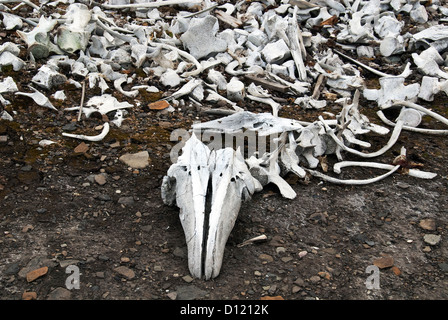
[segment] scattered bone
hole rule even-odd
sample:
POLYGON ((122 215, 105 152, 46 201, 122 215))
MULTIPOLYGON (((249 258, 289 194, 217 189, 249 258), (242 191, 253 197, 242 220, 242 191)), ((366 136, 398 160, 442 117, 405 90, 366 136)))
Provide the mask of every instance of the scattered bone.
POLYGON ((36 89, 30 86, 30 88, 35 92, 31 93, 19 92, 15 92, 16 95, 19 95, 26 96, 34 100, 34 102, 40 106, 41 106, 57 111, 57 109, 55 108, 47 97, 36 89))
POLYGON ((395 100, 415 100, 419 94, 420 88, 420 84, 416 83, 408 85, 404 85, 405 78, 401 77, 383 77, 379 79, 381 87, 381 89, 364 89, 363 94, 366 99, 375 101, 381 106, 385 105, 389 105, 395 100))
POLYGON ((21 18, 15 15, 3 12, 0 13, 3 15, 3 19, 2 21, 4 26, 6 30, 12 30, 16 28, 18 29, 22 28, 23 25, 22 20, 21 18))
POLYGON ((232 101, 236 102, 244 100, 245 92, 245 87, 244 83, 238 80, 239 79, 232 78, 230 82, 227 84, 226 88, 227 94, 227 98, 232 101))
POLYGON ((62 134, 63 136, 72 138, 77 139, 89 141, 96 142, 103 140, 109 132, 110 128, 110 126, 108 122, 104 123, 102 131, 99 135, 93 136, 89 136, 77 134, 72 134, 63 132, 62 134))

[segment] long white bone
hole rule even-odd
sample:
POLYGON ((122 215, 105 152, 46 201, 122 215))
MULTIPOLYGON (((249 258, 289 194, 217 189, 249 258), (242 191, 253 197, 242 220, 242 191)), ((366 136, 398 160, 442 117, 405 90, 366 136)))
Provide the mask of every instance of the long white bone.
POLYGON ((110 128, 110 126, 108 122, 107 122, 105 123, 104 123, 102 131, 99 135, 93 136, 89 136, 77 134, 63 133, 62 134, 63 136, 77 139, 95 142, 103 140, 109 132, 110 128))

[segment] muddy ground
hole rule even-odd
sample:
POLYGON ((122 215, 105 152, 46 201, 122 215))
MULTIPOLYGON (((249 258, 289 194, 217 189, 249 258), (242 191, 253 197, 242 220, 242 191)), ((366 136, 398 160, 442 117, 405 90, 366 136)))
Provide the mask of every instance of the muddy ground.
MULTIPOLYGON (((190 106, 170 112, 149 110, 148 103, 160 97, 138 97, 142 103, 131 111, 121 128, 114 127, 104 141, 88 143, 88 150, 81 153, 74 152, 81 141, 61 136, 71 123, 75 133, 94 134, 104 119, 94 116, 77 122, 77 113, 61 111, 67 107, 79 105, 81 90, 65 85, 53 90, 65 89, 68 99, 63 103, 55 104, 60 111, 54 112, 38 106, 25 97, 3 95, 14 103, 5 110, 16 111, 13 121, 0 120, 0 136, 8 137, 0 146, 0 300, 21 300, 31 291, 38 300, 55 299, 98 300, 159 300, 182 299, 212 300, 216 299, 257 300, 268 297, 280 297, 286 300, 320 299, 341 300, 380 299, 448 299, 448 293, 448 194, 446 138, 404 132, 395 146, 377 160, 388 164, 406 147, 409 160, 421 168, 439 174, 432 180, 417 179, 400 172, 374 184, 354 187, 329 184, 312 177, 304 180, 291 176, 286 177, 299 196, 293 200, 282 198, 275 186, 268 186, 243 205, 227 244, 220 276, 212 280, 190 279, 187 264, 185 239, 176 208, 163 205, 160 193, 162 178, 171 164, 169 153, 175 142, 170 141, 170 133, 176 128, 189 128, 193 121, 206 121, 216 118, 190 106), (122 154, 149 151, 151 164, 143 170, 130 169, 118 159, 122 154), (367 288, 366 282, 371 274, 365 270, 374 263, 380 266, 378 288, 367 288), (80 288, 67 289, 70 265, 78 266, 80 274, 80 288), (44 275, 32 281, 26 279, 27 272, 48 266, 44 275), (267 240, 244 246, 239 244, 258 235, 267 235, 267 240), (100 173, 106 173, 106 183, 100 186, 93 178, 100 173), (43 138, 58 142, 43 148, 38 144, 43 138), (435 242, 427 243, 428 235, 435 235, 435 242)), ((280 115, 297 119, 315 119, 321 112, 305 110, 291 103, 283 108, 280 115)), ((365 178, 384 173, 376 169, 345 169, 340 178, 365 178)), ((5 71, 1 76, 11 75, 24 91, 34 70, 21 72, 5 71)), ((442 92, 432 104, 422 104, 446 116, 446 97, 442 92)), ((375 105, 362 100, 361 112, 377 123, 375 105)), ((372 143, 372 151, 382 147, 389 138, 370 135, 366 139, 372 143)), ((269 111, 264 104, 244 103, 243 108, 254 112, 269 111)), ((19 42, 14 32, 2 31, 1 40, 19 42)), ((423 127, 442 127, 429 118, 424 118, 423 127)), ((374 76, 363 70, 370 86, 378 85, 374 76)), ((341 107, 330 103, 326 110, 337 113, 341 107)), ((99 93, 87 90, 86 99, 99 93)), ((329 165, 337 160, 332 156, 328 156, 329 165)), ((408 81, 418 81, 420 76, 416 75, 408 81)), ((119 101, 127 99, 114 92, 119 101)), ((360 160, 346 154, 345 159, 360 160)))

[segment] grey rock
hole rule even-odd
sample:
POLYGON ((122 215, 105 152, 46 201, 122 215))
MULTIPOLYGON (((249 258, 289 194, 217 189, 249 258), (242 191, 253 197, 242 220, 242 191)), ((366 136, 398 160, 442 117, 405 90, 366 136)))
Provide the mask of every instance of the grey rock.
POLYGON ((194 300, 199 299, 205 297, 208 293, 205 291, 193 285, 188 285, 184 286, 179 286, 176 291, 177 295, 176 299, 179 300, 194 300))
POLYGON ((440 235, 430 234, 426 234, 424 237, 425 244, 426 243, 430 245, 436 245, 441 241, 441 237, 440 235))
POLYGON ((135 202, 133 197, 131 196, 129 197, 120 197, 118 201, 119 204, 129 205, 133 205, 134 203, 135 202))
POLYGON ((47 300, 70 300, 71 298, 71 292, 65 288, 59 287, 55 289, 48 295, 47 300))

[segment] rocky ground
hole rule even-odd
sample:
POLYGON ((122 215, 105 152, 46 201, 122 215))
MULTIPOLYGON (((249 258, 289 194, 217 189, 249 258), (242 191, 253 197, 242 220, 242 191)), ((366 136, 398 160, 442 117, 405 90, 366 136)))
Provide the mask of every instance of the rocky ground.
MULTIPOLYGON (((0 120, 0 300, 36 299, 117 300, 215 300, 256 300, 275 297, 287 300, 319 299, 342 300, 375 299, 448 299, 448 234, 447 151, 445 138, 404 132, 394 147, 380 158, 389 164, 406 146, 409 160, 438 175, 432 180, 412 178, 401 172, 375 184, 358 187, 333 185, 312 177, 302 180, 292 176, 287 178, 299 196, 293 200, 283 199, 274 186, 268 186, 243 205, 228 242, 220 275, 211 281, 190 278, 187 264, 185 239, 176 208, 164 205, 159 194, 162 178, 171 164, 169 153, 175 142, 170 141, 170 133, 176 128, 189 128, 193 121, 206 121, 215 118, 202 113, 194 106, 168 112, 150 110, 147 105, 158 98, 146 97, 140 107, 135 107, 120 128, 114 127, 103 141, 86 143, 61 136, 69 131, 93 134, 102 128, 95 128, 104 120, 94 116, 77 122, 77 113, 55 112, 37 106, 24 97, 10 97, 13 103, 7 110, 17 112, 13 121, 0 120), (142 169, 132 169, 118 158, 141 151, 149 152, 150 165, 142 169), (379 267, 378 288, 368 288, 366 282, 372 274, 366 271, 372 264, 379 267), (66 280, 73 275, 71 266, 78 266, 80 289, 67 287, 66 280), (245 245, 243 241, 266 234, 267 240, 245 245), (48 138, 58 143, 43 147, 38 142, 48 138)), ((315 119, 318 113, 288 104, 279 115, 298 119, 315 119)), ((384 173, 373 169, 349 169, 340 178, 365 178, 384 173)), ((57 108, 78 105, 81 90, 64 85, 69 99, 57 108)), ((7 72, 24 88, 29 82, 29 72, 7 72)), ((430 107, 446 116, 446 97, 441 95, 430 107)), ((389 137, 369 136, 374 151, 383 145, 389 137)), ((264 104, 246 103, 243 107, 253 112, 269 111, 264 104)), ((375 113, 365 100, 360 110, 376 122, 375 113)), ((16 39, 14 32, 1 31, 1 41, 16 39)), ((425 117, 423 125, 431 128, 438 125, 425 117)), ((337 113, 339 106, 330 106, 330 111, 337 113)), ((115 92, 120 101, 128 99, 115 92)), ((337 160, 329 156, 329 163, 337 160)), ((87 92, 88 98, 96 92, 87 92)))

